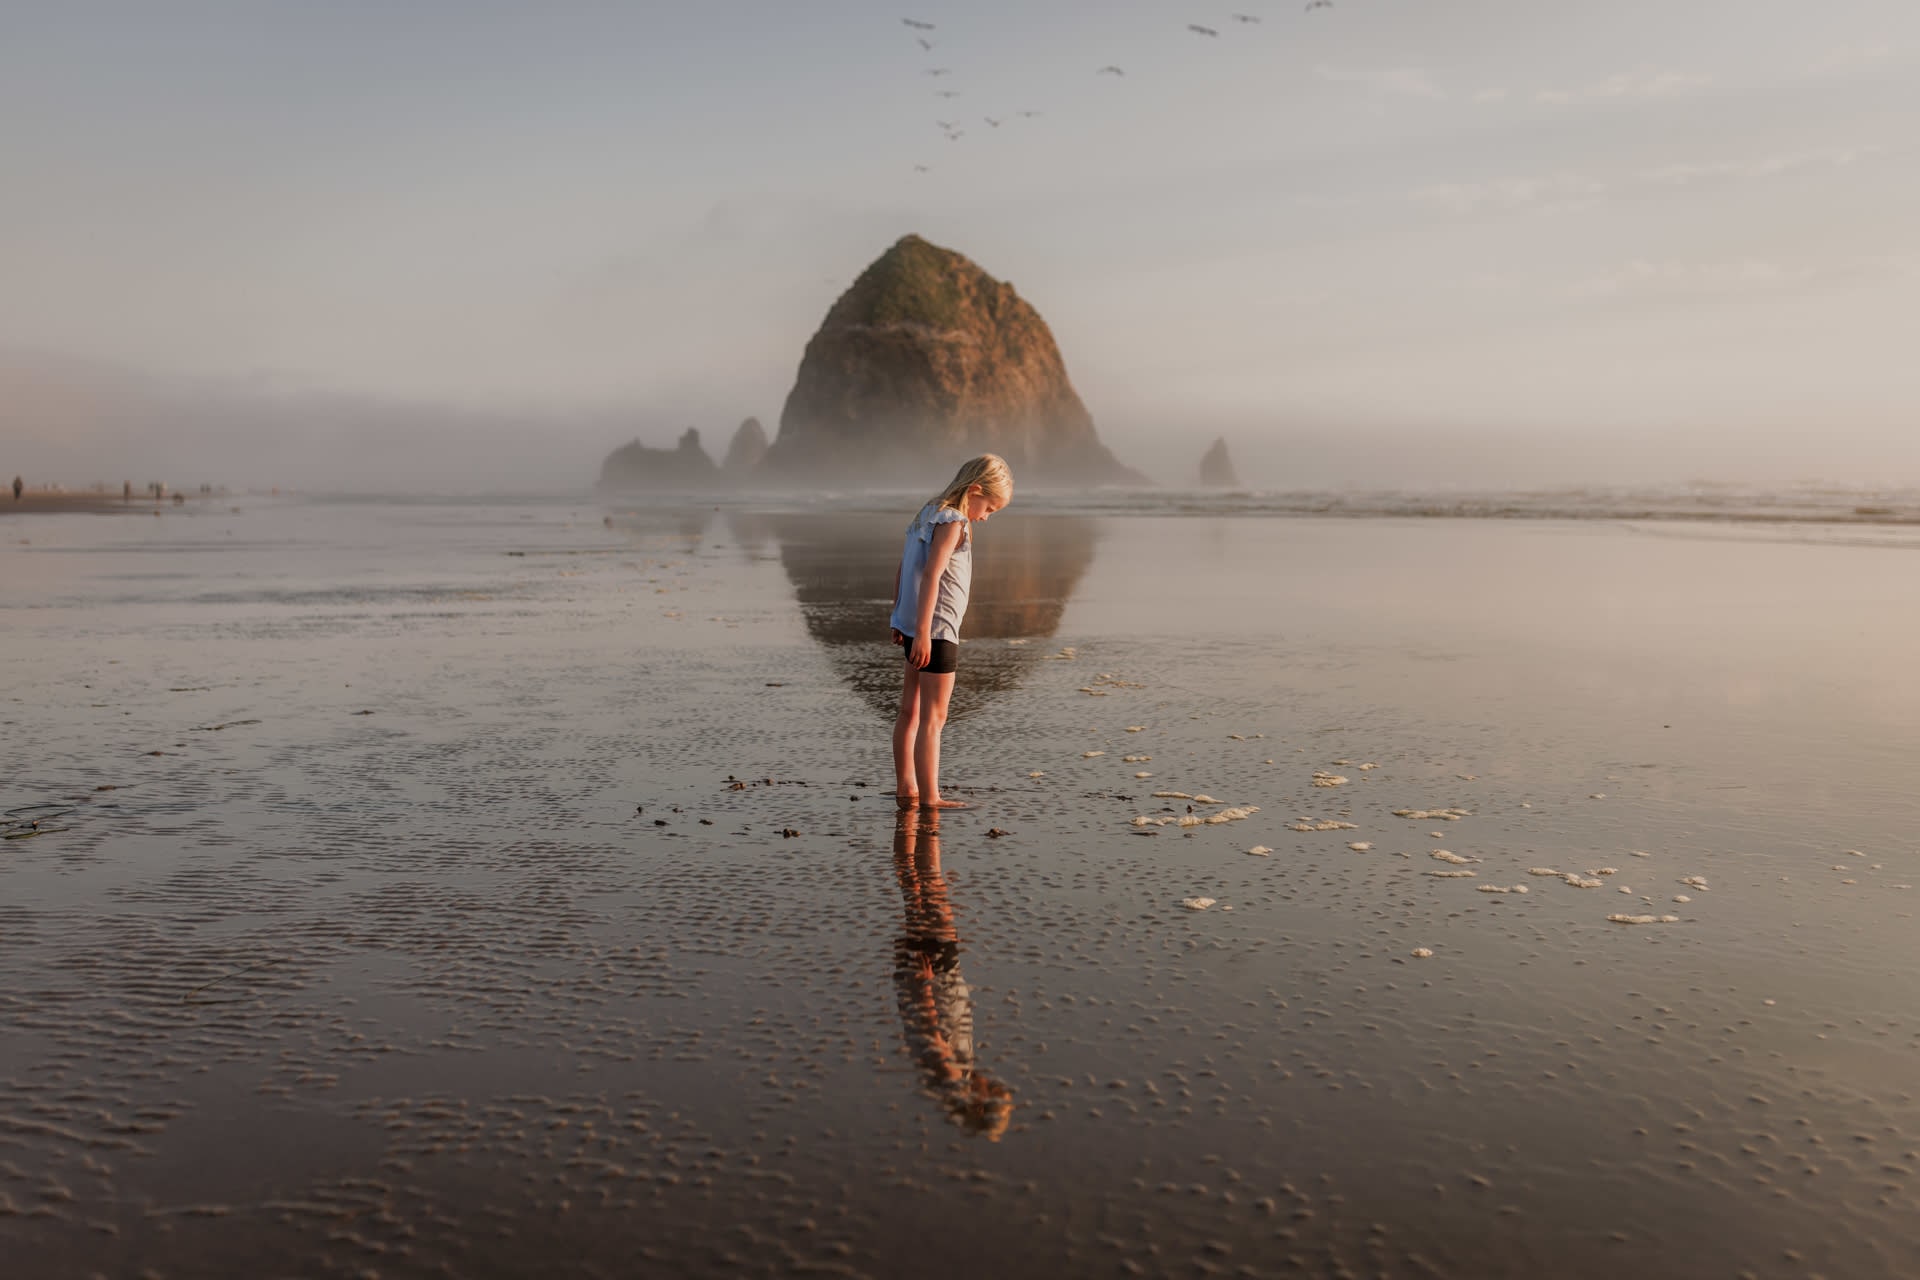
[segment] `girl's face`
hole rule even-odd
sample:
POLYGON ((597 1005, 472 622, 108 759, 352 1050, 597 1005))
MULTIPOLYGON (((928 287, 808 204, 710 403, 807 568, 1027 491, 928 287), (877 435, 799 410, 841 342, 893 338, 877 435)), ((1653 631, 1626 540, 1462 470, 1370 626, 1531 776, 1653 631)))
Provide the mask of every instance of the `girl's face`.
POLYGON ((978 485, 969 486, 965 501, 965 516, 970 521, 984 521, 1006 505, 1006 501, 988 497, 978 485))

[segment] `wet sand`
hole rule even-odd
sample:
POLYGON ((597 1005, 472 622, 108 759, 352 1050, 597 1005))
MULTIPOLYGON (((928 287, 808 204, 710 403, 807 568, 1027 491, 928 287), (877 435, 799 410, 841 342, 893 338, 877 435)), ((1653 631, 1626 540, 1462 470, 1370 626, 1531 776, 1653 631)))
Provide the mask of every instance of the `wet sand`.
POLYGON ((170 496, 164 503, 156 503, 150 495, 140 495, 131 500, 123 500, 122 495, 90 492, 53 492, 28 490, 15 499, 10 491, 0 492, 0 516, 88 513, 127 513, 138 511, 144 514, 158 507, 172 505, 170 496))
POLYGON ((1920 603, 1903 551, 1607 524, 998 516, 984 528, 945 775, 976 806, 927 823, 892 808, 886 726, 900 665, 883 625, 901 516, 663 510, 602 523, 597 508, 285 504, 217 520, 37 523, 32 545, 0 547, 7 642, 0 767, 10 839, 0 845, 0 1244, 25 1274, 1107 1274, 1904 1276, 1914 1273, 1920 1005, 1913 983, 1920 685, 1907 654, 1920 603))

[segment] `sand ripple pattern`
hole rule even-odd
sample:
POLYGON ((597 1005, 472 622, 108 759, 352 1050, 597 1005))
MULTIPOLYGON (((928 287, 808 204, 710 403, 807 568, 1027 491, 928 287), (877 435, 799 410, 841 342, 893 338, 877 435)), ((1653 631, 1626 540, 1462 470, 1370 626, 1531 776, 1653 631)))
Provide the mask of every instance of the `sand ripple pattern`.
POLYGON ((1338 656, 1224 628, 1160 638, 1069 629, 1103 529, 996 517, 981 542, 1032 595, 965 648, 982 677, 948 734, 948 777, 979 807, 942 816, 936 842, 891 804, 885 709, 899 656, 863 630, 876 614, 869 542, 896 521, 713 513, 447 507, 294 508, 223 550, 214 525, 174 534, 171 553, 101 549, 96 594, 64 581, 8 635, 21 686, 53 693, 5 702, 7 804, 65 806, 64 830, 0 845, 0 1245, 25 1275, 268 1274, 295 1258, 308 1275, 1273 1274, 1470 1277, 1910 1274, 1920 1118, 1911 1094, 1920 1030, 1907 973, 1875 944, 1911 929, 1896 857, 1803 852, 1832 838, 1782 808, 1738 853, 1686 834, 1700 824, 1653 773, 1591 762, 1493 723, 1433 725, 1352 692, 1338 656), (291 553, 300 572, 255 592, 229 580, 291 553), (1428 875, 1438 822, 1453 865, 1478 877, 1428 875))

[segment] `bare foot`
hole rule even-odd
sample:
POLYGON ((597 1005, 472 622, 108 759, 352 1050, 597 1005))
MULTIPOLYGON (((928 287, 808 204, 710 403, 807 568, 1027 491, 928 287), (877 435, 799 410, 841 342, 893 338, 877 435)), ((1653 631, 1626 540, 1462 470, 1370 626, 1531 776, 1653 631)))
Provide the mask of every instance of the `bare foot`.
POLYGON ((970 807, 966 801, 936 797, 921 802, 921 807, 935 809, 956 809, 970 807))
POLYGON ((902 810, 910 809, 919 806, 919 795, 912 793, 897 793, 895 797, 897 807, 902 810))

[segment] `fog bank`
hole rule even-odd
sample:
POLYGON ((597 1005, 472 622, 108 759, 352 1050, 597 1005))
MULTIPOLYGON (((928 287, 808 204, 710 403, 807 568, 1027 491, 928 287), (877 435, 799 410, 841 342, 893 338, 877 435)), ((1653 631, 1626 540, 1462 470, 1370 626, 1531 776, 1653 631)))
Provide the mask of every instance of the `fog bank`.
MULTIPOLYGON (((279 488, 313 492, 568 494, 589 490, 607 453, 632 439, 667 448, 691 425, 717 462, 743 416, 777 423, 779 405, 703 403, 691 395, 674 404, 483 410, 290 387, 263 380, 202 380, 145 374, 115 366, 42 355, 0 352, 0 471, 72 487, 158 480, 175 487, 279 488)), ((1868 489, 1920 484, 1920 432, 1891 433, 1880 424, 1836 420, 1817 432, 1766 422, 1622 429, 1408 424, 1301 413, 1252 416, 1143 410, 1100 432, 1122 461, 1167 487, 1195 485, 1200 457, 1216 436, 1226 438, 1243 487, 1271 490, 1472 490, 1588 486, 1658 486, 1707 482, 1766 489, 1817 483, 1868 489)))

